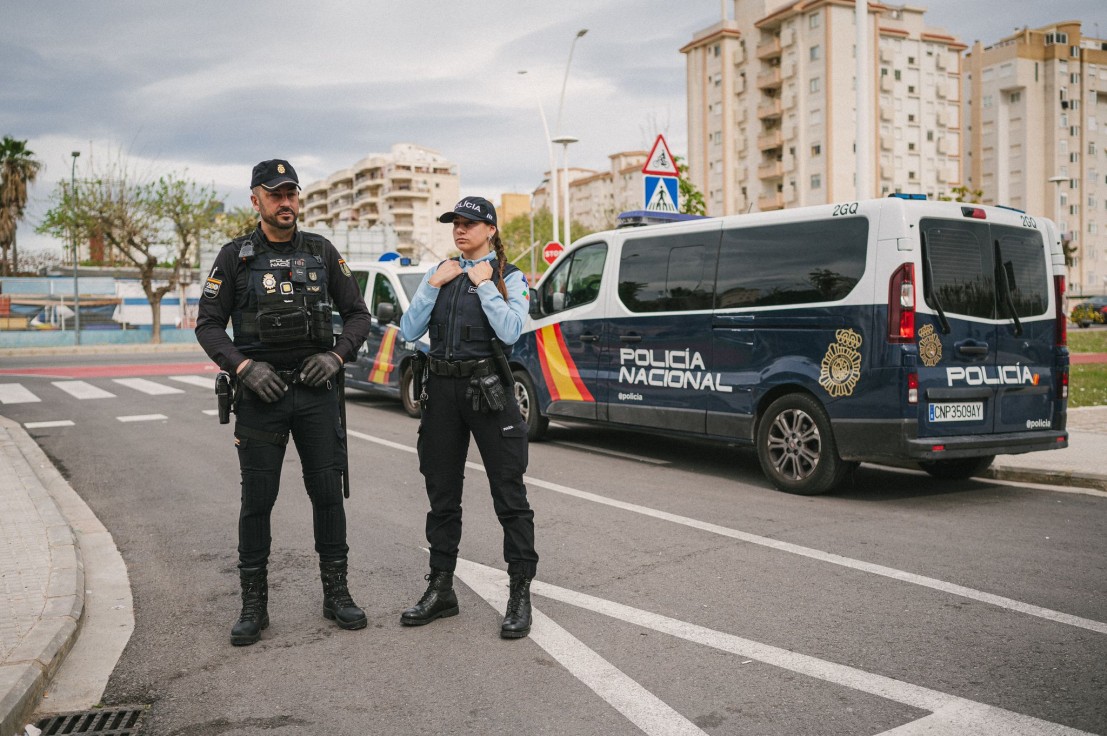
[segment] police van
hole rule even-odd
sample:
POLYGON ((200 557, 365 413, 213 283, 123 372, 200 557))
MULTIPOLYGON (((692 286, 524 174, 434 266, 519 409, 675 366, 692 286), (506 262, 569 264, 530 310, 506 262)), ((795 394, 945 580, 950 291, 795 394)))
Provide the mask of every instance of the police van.
POLYGON ((516 392, 533 440, 542 437, 551 418, 601 423, 613 427, 719 440, 755 447, 765 475, 778 489, 808 495, 834 490, 861 461, 893 463, 913 461, 938 478, 964 478, 984 470, 997 455, 1067 447, 1066 417, 1069 361, 1062 304, 1064 259, 1054 223, 1006 208, 895 197, 615 230, 589 235, 569 247, 532 290, 530 321, 512 356, 516 392))
POLYGON ((428 268, 411 264, 408 259, 395 258, 391 260, 356 262, 347 263, 360 286, 372 319, 369 336, 359 350, 356 361, 345 364, 345 379, 347 387, 400 399, 405 411, 412 417, 420 417, 420 408, 413 391, 411 358, 416 351, 428 352, 430 344, 425 337, 416 342, 405 341, 399 333, 399 322, 428 268))

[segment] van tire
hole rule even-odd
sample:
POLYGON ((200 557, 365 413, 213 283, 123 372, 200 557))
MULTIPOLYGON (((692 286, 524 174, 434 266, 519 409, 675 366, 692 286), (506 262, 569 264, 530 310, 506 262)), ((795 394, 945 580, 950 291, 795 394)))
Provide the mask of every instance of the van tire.
POLYGON ((538 441, 542 439, 548 427, 549 419, 541 414, 538 408, 538 402, 533 382, 525 371, 516 369, 513 373, 514 385, 514 395, 524 420, 528 427, 527 437, 529 441, 538 441))
POLYGON ((919 462, 920 467, 932 477, 948 480, 959 480, 966 479, 979 474, 989 467, 995 458, 994 454, 980 457, 951 459, 947 460, 923 461, 919 462))
POLYGON ((802 393, 792 393, 780 397, 771 403, 759 421, 757 433, 757 453, 764 474, 779 490, 800 495, 816 495, 826 493, 838 487, 856 467, 857 463, 843 461, 838 454, 829 419, 821 406, 814 398, 802 393))
POLYGON ((413 372, 410 363, 402 369, 400 384, 400 396, 404 410, 410 416, 418 419, 421 415, 421 407, 417 399, 414 395, 414 381, 413 372))

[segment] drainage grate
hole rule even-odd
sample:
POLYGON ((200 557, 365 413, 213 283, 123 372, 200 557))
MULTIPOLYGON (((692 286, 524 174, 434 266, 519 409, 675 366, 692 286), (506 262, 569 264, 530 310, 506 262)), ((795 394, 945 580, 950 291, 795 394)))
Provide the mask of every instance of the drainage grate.
POLYGON ((114 707, 82 712, 62 714, 42 719, 36 724, 44 736, 71 734, 80 734, 86 736, 139 736, 146 707, 114 707))

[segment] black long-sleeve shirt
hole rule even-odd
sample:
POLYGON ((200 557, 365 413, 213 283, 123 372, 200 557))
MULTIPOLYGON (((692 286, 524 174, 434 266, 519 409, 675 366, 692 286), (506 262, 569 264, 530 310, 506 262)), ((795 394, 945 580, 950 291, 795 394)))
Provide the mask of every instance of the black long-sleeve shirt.
MULTIPOLYGON (((245 353, 236 346, 226 331, 232 312, 247 306, 249 283, 249 270, 239 257, 242 241, 233 241, 223 246, 217 256, 200 300, 195 331, 199 343, 220 368, 233 374, 241 363, 248 358, 267 362, 283 369, 295 368, 307 357, 322 350, 319 346, 257 348, 245 353)), ((327 274, 327 291, 332 303, 343 319, 343 331, 332 350, 347 362, 354 360, 371 327, 371 318, 358 285, 333 245, 324 239, 323 256, 327 274)), ((289 242, 279 243, 269 242, 259 228, 258 234, 275 253, 293 253, 300 232, 289 242)))

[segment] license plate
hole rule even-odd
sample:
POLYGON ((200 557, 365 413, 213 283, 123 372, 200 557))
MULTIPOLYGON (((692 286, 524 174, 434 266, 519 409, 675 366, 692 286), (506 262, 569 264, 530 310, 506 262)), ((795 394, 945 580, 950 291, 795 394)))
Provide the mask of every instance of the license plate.
POLYGON ((960 402, 952 403, 929 404, 929 421, 933 423, 944 422, 977 421, 983 420, 983 402, 960 402))

